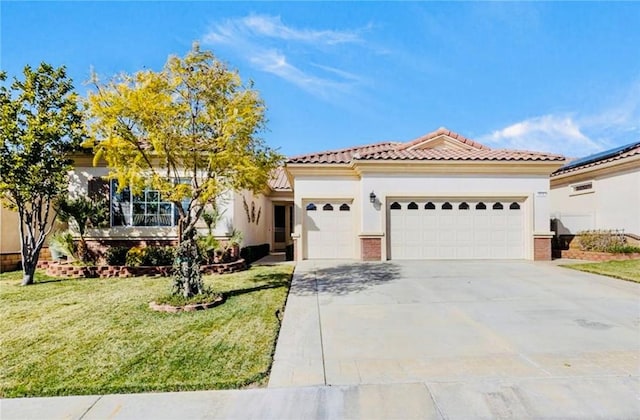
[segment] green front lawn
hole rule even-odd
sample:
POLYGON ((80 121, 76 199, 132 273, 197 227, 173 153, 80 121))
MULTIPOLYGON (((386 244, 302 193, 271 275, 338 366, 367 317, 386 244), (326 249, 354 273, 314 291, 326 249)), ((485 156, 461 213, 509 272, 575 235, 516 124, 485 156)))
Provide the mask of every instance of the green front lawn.
POLYGON ((293 266, 284 265, 270 267, 256 267, 244 272, 220 276, 205 276, 205 283, 228 296, 224 304, 209 310, 178 314, 153 312, 147 307, 150 300, 169 291, 171 280, 167 278, 153 278, 53 280, 39 273, 35 286, 20 287, 21 272, 0 274, 0 397, 45 396, 234 388, 264 384, 268 376, 279 328, 276 312, 285 305, 293 266))
POLYGON ((597 274, 600 274, 629 281, 640 282, 640 260, 634 260, 612 261, 607 262, 561 265, 564 267, 597 274))

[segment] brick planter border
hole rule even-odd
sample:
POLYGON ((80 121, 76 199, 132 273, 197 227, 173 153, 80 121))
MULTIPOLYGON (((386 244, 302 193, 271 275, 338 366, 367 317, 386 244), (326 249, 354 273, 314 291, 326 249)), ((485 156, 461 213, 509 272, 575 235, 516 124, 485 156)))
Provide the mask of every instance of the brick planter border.
MULTIPOLYGON (((66 278, 115 278, 113 277, 125 278, 143 276, 155 276, 166 277, 171 275, 172 266, 143 266, 137 267, 100 265, 102 266, 78 266, 70 264, 62 264, 55 262, 49 262, 43 265, 46 270, 47 275, 66 278)), ((247 266, 243 258, 233 262, 208 265, 201 265, 201 272, 206 275, 213 274, 226 274, 245 270, 247 266)))
POLYGON ((608 253, 600 252, 584 251, 573 249, 567 250, 561 250, 561 258, 574 259, 579 259, 593 261, 616 261, 623 260, 640 259, 640 253, 608 253))

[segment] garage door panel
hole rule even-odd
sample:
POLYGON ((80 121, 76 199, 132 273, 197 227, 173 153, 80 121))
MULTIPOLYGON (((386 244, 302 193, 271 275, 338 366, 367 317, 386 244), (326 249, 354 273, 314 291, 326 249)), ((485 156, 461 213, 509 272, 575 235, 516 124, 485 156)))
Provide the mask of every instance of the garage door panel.
POLYGON ((479 200, 470 199, 462 200, 445 200, 436 198, 419 200, 394 200, 396 210, 389 209, 389 251, 391 259, 461 259, 484 258, 523 258, 524 250, 523 220, 522 203, 497 199, 479 200), (410 204, 419 209, 409 210, 410 204))
POLYGON ((355 258, 353 224, 353 213, 351 209, 351 204, 343 201, 319 201, 306 205, 305 211, 304 224, 306 251, 306 257, 310 259, 322 259, 327 258, 336 259, 355 258))

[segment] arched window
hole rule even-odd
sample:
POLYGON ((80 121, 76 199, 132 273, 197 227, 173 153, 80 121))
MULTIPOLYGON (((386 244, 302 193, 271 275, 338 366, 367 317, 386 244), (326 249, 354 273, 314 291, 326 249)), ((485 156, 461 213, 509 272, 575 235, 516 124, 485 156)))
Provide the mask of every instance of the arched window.
POLYGON ((393 210, 397 210, 401 209, 401 205, 397 202, 395 202, 391 204, 390 209, 393 210))
POLYGON ((461 210, 469 210, 469 205, 465 202, 463 202, 459 204, 458 209, 461 210))
POLYGON ((435 206, 432 202, 429 202, 425 204, 424 208, 427 210, 435 210, 436 207, 435 206))
POLYGON ((442 209, 445 210, 452 210, 453 207, 452 206, 449 202, 445 202, 442 206, 442 209))
POLYGON ((341 211, 350 211, 350 208, 348 204, 344 203, 339 207, 340 212, 341 211))
POLYGON ((330 204, 328 203, 323 206, 323 211, 333 211, 333 206, 330 204))
POLYGON ((486 205, 482 202, 480 202, 476 204, 475 209, 478 210, 486 210, 486 205))
POLYGON ((520 205, 518 203, 514 202, 510 204, 509 209, 512 210, 518 210, 520 209, 520 205))
POLYGON ((494 211, 495 210, 503 210, 503 205, 501 203, 497 202, 495 203, 494 203, 492 207, 494 211))
POLYGON ((315 204, 313 203, 311 203, 307 205, 306 208, 307 211, 316 211, 317 209, 315 204))
POLYGON ((417 210, 419 208, 417 204, 415 202, 411 202, 411 204, 410 202, 407 208, 410 210, 417 210))

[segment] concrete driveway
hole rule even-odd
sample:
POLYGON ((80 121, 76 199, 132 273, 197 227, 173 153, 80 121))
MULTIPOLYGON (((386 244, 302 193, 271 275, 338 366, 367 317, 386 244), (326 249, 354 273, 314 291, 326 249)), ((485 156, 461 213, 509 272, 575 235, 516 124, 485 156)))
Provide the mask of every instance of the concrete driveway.
POLYGON ((417 384, 415 399, 428 403, 434 417, 572 417, 639 418, 640 412, 640 285, 565 269, 550 264, 521 261, 420 261, 376 263, 314 262, 304 261, 297 266, 277 347, 269 387, 321 385, 388 384, 417 384))

